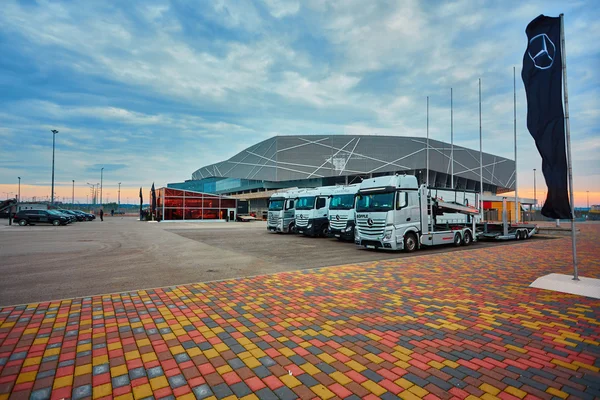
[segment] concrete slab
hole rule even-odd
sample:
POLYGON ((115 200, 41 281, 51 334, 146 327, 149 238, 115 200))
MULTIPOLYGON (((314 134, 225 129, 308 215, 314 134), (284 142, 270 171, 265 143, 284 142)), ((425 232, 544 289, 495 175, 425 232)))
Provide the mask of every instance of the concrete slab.
POLYGON ((573 276, 571 275, 552 273, 536 279, 530 286, 536 288, 566 293, 584 296, 593 298, 600 299, 600 279, 582 277, 580 276, 578 281, 573 280, 573 276))

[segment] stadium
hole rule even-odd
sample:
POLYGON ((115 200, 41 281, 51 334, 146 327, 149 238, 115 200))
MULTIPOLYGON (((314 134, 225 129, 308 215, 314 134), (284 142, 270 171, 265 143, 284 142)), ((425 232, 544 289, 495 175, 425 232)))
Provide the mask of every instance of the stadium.
MULTIPOLYGON (((191 179, 184 182, 167 184, 170 188, 225 195, 250 201, 250 209, 259 213, 267 207, 267 199, 275 190, 296 187, 313 187, 356 183, 365 178, 398 173, 416 176, 420 183, 425 183, 427 176, 427 140, 420 137, 354 135, 296 135, 292 136, 276 136, 253 145, 224 161, 202 167, 193 172, 191 179)), ((453 162, 454 188, 480 192, 480 174, 479 151, 435 140, 429 140, 429 182, 431 187, 451 188, 451 158, 453 162)), ((486 194, 493 195, 513 191, 515 186, 515 161, 488 153, 483 153, 483 189, 486 194)))

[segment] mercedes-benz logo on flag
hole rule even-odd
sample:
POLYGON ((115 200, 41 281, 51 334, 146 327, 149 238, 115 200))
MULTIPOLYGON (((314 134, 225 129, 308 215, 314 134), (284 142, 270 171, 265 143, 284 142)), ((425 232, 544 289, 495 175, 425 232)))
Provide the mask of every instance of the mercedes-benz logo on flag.
POLYGON ((339 221, 340 219, 339 215, 336 215, 336 220, 339 221))
POLYGON ((552 67, 556 51, 555 45, 546 34, 542 33, 535 36, 530 40, 527 51, 529 56, 532 60, 536 68, 544 70, 552 67))
POLYGON ((372 226, 374 222, 373 221, 370 217, 367 221, 367 224, 370 226, 372 226))

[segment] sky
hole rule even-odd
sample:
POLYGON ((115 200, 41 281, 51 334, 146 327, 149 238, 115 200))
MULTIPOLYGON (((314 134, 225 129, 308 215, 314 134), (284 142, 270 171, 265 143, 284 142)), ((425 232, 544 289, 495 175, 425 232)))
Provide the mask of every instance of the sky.
POLYGON ((450 142, 450 87, 454 94, 454 144, 479 149, 478 78, 482 79, 483 151, 514 159, 513 124, 513 66, 517 74, 518 187, 520 196, 533 198, 533 168, 537 169, 537 198, 544 198, 546 189, 541 172, 541 159, 526 128, 526 98, 519 72, 527 42, 525 27, 535 16, 564 14, 576 206, 586 206, 588 192, 591 204, 600 204, 600 10, 595 1, 454 1, 274 0, 252 1, 218 0, 184 1, 70 1, 2 0, 0 28, 0 198, 13 197, 21 176, 21 198, 50 195, 52 155, 52 129, 56 129, 55 191, 59 199, 71 196, 74 179, 76 201, 85 202, 90 184, 100 183, 102 166, 104 200, 115 201, 121 181, 121 203, 137 201, 139 188, 187 180, 198 167, 227 159, 247 147, 275 135, 304 134, 370 134, 426 137, 426 96, 430 96, 430 138, 450 142))

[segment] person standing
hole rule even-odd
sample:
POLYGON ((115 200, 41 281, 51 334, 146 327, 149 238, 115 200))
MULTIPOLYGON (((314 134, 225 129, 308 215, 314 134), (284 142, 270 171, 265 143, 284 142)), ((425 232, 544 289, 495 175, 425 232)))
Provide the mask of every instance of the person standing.
POLYGON ((102 208, 100 211, 100 218, 102 222, 103 220, 104 213, 102 208))

